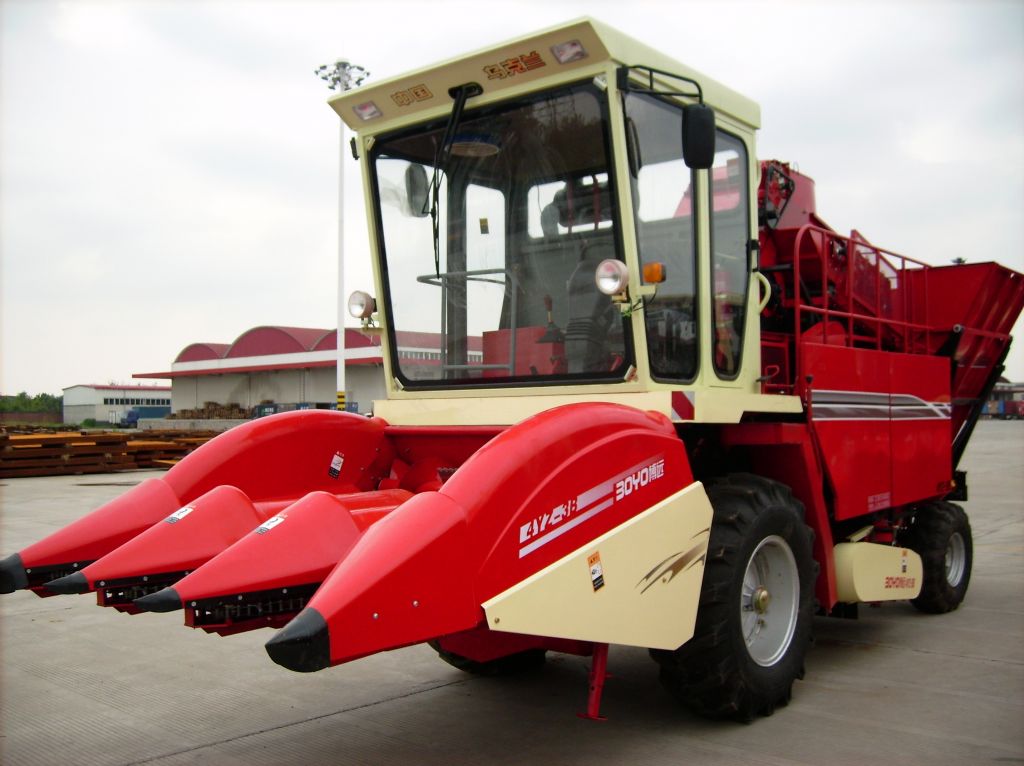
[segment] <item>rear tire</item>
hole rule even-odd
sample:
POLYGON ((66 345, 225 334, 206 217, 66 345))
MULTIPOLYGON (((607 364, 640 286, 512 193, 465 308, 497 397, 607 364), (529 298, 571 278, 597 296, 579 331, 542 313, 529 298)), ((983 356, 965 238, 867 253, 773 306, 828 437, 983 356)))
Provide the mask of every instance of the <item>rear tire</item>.
POLYGON ((777 707, 786 705, 791 698, 793 681, 804 676, 804 658, 810 642, 814 605, 814 586, 817 570, 812 554, 813 531, 804 524, 804 508, 785 485, 756 476, 737 474, 709 481, 705 485, 714 513, 694 637, 676 651, 651 651, 661 666, 661 680, 671 693, 696 713, 713 718, 730 718, 747 722, 759 715, 771 715, 777 707))
POLYGON ((965 598, 970 579, 973 561, 973 546, 971 530, 967 515, 960 506, 946 501, 935 501, 919 507, 910 525, 900 536, 901 544, 920 554, 923 565, 923 583, 920 595, 911 601, 915 608, 925 613, 938 614, 955 610, 965 598))

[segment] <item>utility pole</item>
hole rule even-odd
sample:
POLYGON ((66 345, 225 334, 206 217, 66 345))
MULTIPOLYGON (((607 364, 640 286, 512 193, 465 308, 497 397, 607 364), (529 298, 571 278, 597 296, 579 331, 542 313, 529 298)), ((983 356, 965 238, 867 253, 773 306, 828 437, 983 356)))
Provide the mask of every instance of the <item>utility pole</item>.
MULTIPOLYGON (((340 121, 339 158, 338 205, 338 288, 337 311, 337 371, 336 376, 337 410, 346 410, 347 396, 345 369, 345 332, 346 300, 344 281, 344 178, 345 146, 345 123, 340 121)), ((344 92, 360 85, 369 75, 369 71, 360 66, 344 60, 337 60, 333 65, 320 65, 314 72, 320 79, 324 80, 332 91, 344 92)))

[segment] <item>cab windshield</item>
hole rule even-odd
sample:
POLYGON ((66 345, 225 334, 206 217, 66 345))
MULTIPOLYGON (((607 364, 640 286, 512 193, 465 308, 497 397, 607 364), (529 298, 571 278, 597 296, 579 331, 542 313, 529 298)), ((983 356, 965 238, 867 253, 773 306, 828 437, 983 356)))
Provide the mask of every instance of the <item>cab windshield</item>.
POLYGON ((379 138, 371 152, 393 369, 405 387, 484 386, 621 379, 630 363, 631 345, 621 311, 594 286, 595 267, 606 258, 622 259, 608 135, 607 100, 603 91, 588 82, 465 113, 452 130, 443 120, 379 138), (447 129, 451 132, 450 152, 440 152, 447 129))

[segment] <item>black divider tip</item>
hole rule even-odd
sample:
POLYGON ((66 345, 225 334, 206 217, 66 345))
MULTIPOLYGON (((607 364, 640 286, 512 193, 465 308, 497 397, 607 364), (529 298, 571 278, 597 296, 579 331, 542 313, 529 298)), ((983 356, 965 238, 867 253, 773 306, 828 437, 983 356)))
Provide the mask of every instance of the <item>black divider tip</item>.
POLYGON ((80 571, 50 581, 44 584, 44 588, 51 593, 58 594, 81 594, 91 591, 91 586, 86 576, 80 571))
POLYGON ((328 626, 325 619, 316 609, 306 607, 272 638, 264 645, 273 662, 296 672, 311 672, 323 669, 330 665, 330 643, 328 626))
POLYGON ((183 605, 179 595, 172 587, 168 587, 161 590, 136 599, 133 602, 135 606, 144 611, 155 612, 169 612, 181 609, 183 605))
POLYGON ((24 568, 20 554, 16 553, 7 557, 0 561, 0 593, 11 593, 17 590, 26 588, 28 585, 28 578, 24 568))

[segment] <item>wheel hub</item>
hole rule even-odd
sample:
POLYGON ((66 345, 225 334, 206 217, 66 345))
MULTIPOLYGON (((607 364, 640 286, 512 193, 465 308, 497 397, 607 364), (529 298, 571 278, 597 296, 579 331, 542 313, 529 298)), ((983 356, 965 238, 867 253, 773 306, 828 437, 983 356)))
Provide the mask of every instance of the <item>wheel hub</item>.
POLYGON ((966 568, 966 547, 963 536, 957 531, 949 538, 945 554, 945 572, 947 581, 951 587, 957 587, 963 578, 966 568))
POLYGON ((752 606, 757 613, 762 615, 766 613, 771 600, 771 596, 768 590, 764 587, 758 587, 755 591, 752 597, 752 606))
POLYGON ((763 539, 756 547, 747 564, 743 579, 740 606, 740 615, 744 640, 751 658, 760 666, 769 667, 780 661, 786 653, 795 634, 798 618, 800 591, 799 573, 795 558, 786 540, 779 536, 773 535, 763 539))

